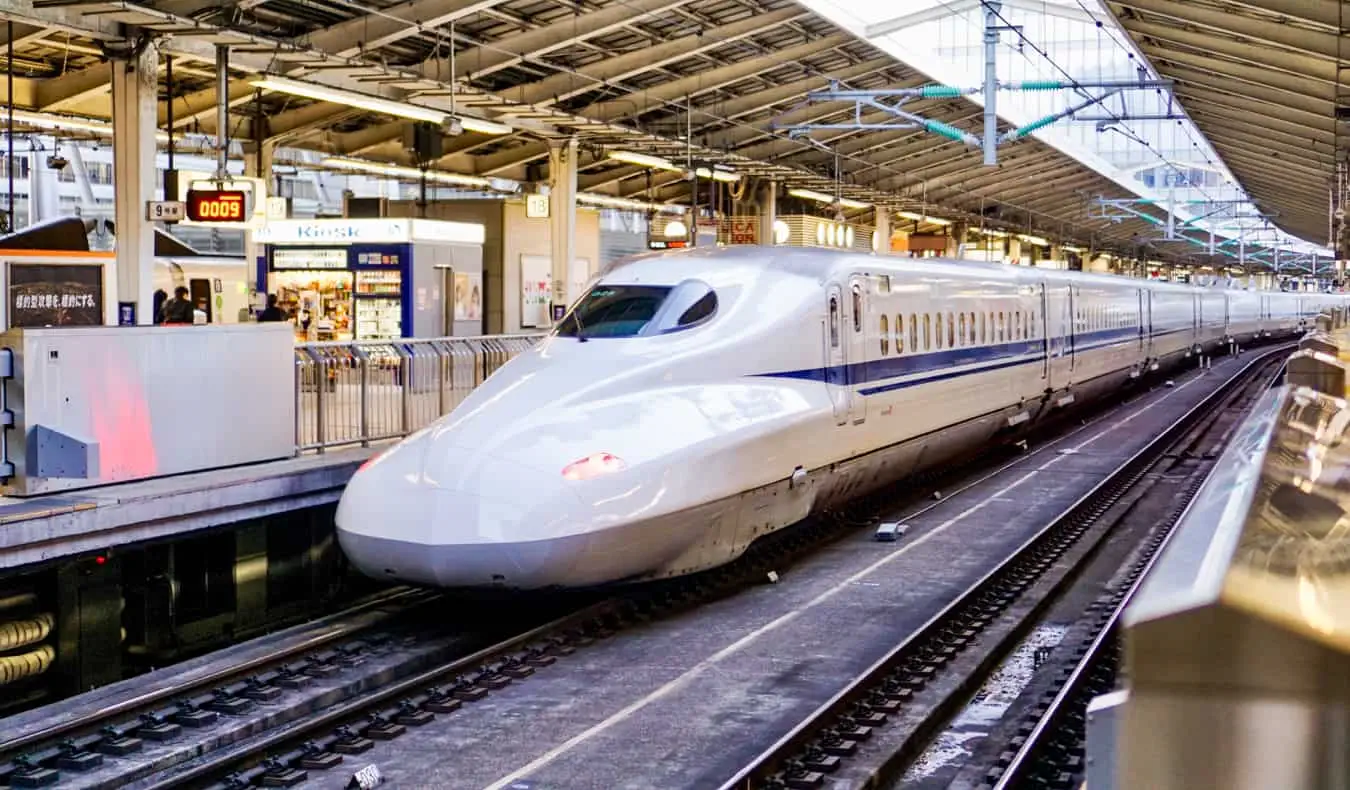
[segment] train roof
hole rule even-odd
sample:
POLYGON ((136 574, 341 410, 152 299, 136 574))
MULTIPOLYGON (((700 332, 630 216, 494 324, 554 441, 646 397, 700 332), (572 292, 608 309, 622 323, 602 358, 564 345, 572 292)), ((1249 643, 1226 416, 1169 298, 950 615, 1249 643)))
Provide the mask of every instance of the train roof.
MULTIPOLYGON (((623 278, 650 282, 669 282, 672 265, 687 275, 715 279, 718 269, 729 264, 761 268, 821 281, 842 270, 869 273, 910 273, 920 275, 968 277, 1015 283, 1032 279, 1118 286, 1132 281, 1122 276, 944 258, 903 258, 848 251, 794 247, 761 247, 748 245, 661 251, 642 253, 616 261, 602 272, 602 278, 616 273, 623 278)), ((1249 289, 1169 283, 1156 281, 1133 280, 1132 282, 1154 289, 1188 292, 1245 291, 1249 289)))

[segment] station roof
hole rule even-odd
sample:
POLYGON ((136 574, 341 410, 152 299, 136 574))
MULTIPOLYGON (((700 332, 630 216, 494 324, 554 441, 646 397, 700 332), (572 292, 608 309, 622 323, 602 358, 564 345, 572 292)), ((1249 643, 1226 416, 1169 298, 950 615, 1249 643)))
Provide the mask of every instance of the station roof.
POLYGON ((1335 109, 1339 98, 1350 93, 1350 81, 1340 64, 1350 57, 1350 47, 1341 42, 1350 24, 1350 0, 1189 0, 1183 3, 1164 0, 1107 0, 1108 7, 1160 74, 1176 80, 1175 93, 1203 133, 1264 212, 1274 215, 1274 222, 1294 235, 1314 241, 1328 238, 1328 191, 1334 179, 1337 148, 1345 144, 1337 135, 1335 109))
MULTIPOLYGON (((966 220, 1124 250, 1150 244, 1151 254, 1172 257, 1198 252, 1194 242, 1160 240, 1161 209, 1143 204, 1128 212, 1103 210, 1098 199, 1125 200, 1140 192, 1127 169, 1085 165, 1039 133, 1000 149, 998 167, 985 167, 980 150, 917 129, 815 130, 805 139, 789 139, 782 124, 847 122, 854 105, 840 102, 802 104, 807 92, 825 90, 833 79, 852 89, 916 87, 934 82, 934 64, 897 49, 813 0, 407 0, 397 3, 344 0, 40 0, 0 0, 0 13, 13 21, 16 106, 45 114, 33 122, 41 128, 51 113, 106 119, 111 116, 109 52, 126 48, 127 29, 162 35, 159 46, 172 59, 173 86, 160 68, 163 95, 172 94, 176 130, 215 134, 214 46, 231 45, 230 132, 235 139, 269 139, 281 146, 409 165, 401 140, 407 119, 255 87, 261 74, 289 77, 510 124, 507 135, 468 131, 445 140, 444 156, 433 166, 460 173, 530 182, 545 178, 549 141, 575 135, 581 140, 580 190, 655 202, 687 201, 690 184, 679 172, 656 171, 608 158, 614 149, 653 154, 678 162, 726 163, 740 173, 924 215, 966 220)), ((978 3, 923 0, 866 3, 837 1, 835 7, 886 9, 892 19, 913 4, 911 25, 978 17, 978 3)), ((914 100, 904 110, 978 134, 981 109, 967 97, 914 100)), ((1312 207, 1306 196, 1280 212, 1289 230, 1315 239, 1312 207)), ((1009 14, 1036 14, 1068 0, 1008 0, 1009 14)), ((1231 162, 1241 183, 1250 172, 1254 196, 1270 179, 1237 158, 1231 162)), ((1002 132, 1022 121, 1000 104, 1002 132)), ((1046 17, 1058 21, 1075 9, 1066 7, 1046 17)), ((1135 6, 1155 0, 1129 0, 1112 6, 1135 6)))

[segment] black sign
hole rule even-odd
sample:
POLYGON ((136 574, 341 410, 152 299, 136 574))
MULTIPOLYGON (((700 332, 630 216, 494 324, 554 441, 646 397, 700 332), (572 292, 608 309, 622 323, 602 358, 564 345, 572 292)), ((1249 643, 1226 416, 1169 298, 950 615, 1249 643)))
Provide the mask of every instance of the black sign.
POLYGON ((221 190, 217 191, 189 190, 186 199, 185 212, 189 220, 196 222, 246 222, 247 193, 241 190, 221 190))
POLYGON ((9 327, 73 326, 97 326, 104 324, 103 307, 103 266, 98 264, 69 265, 51 264, 10 263, 8 269, 9 327))

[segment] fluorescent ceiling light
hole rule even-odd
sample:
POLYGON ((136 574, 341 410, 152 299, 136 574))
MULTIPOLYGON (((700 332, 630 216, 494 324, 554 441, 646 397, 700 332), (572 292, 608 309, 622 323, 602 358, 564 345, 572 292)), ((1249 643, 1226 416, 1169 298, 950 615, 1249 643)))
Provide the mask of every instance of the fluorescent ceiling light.
POLYGON ((788 194, 792 196, 824 203, 831 203, 835 200, 832 196, 811 190, 805 189, 789 189, 788 194))
POLYGON ((870 204, 846 198, 836 198, 828 194, 808 189, 790 189, 787 193, 791 196, 797 197, 827 204, 833 204, 837 203, 841 206, 850 208, 861 209, 871 208, 870 204))
MULTIPOLYGON (((420 180, 423 172, 415 168, 341 157, 329 157, 320 161, 321 166, 353 170, 411 180, 420 180)), ((500 188, 506 184, 493 184, 490 179, 474 176, 470 176, 435 170, 427 170, 426 175, 427 181, 453 185, 500 188)))
POLYGON ((671 204, 656 204, 600 194, 582 192, 577 195, 578 202, 588 203, 593 205, 637 211, 656 211, 683 215, 686 211, 685 207, 671 204))
MULTIPOLYGON (((12 114, 14 122, 56 131, 78 131, 112 137, 113 133, 113 125, 109 122, 95 119, 36 112, 15 109, 12 114)), ((168 141, 168 132, 156 129, 156 138, 161 141, 168 141)), ((7 118, 6 111, 0 107, 0 118, 7 118)), ((179 133, 180 140, 188 135, 179 133)))
POLYGON ((466 116, 461 115, 456 116, 463 129, 482 134, 492 134, 496 135, 507 134, 514 130, 511 126, 497 122, 466 116))
POLYGON ((1019 239, 1030 244, 1038 246, 1049 246, 1049 241, 1041 237, 1025 234, 1018 234, 1019 239))
POLYGON ((1001 238, 1006 237, 1010 234, 1001 230, 986 228, 979 228, 978 232, 984 235, 1001 238))
POLYGON ((437 124, 443 123, 451 116, 446 112, 425 106, 391 100, 369 95, 276 76, 267 76, 249 83, 254 87, 312 99, 340 104, 363 110, 437 124))
POLYGON ((724 182, 737 182, 740 178, 739 174, 730 171, 718 169, 711 169, 704 167, 700 167, 695 170, 695 174, 699 177, 704 178, 710 178, 717 181, 724 182))
POLYGON ((621 151, 610 151, 608 155, 611 159, 631 164, 657 169, 676 171, 681 171, 682 168, 662 157, 639 153, 619 150, 621 151))
POLYGON ((903 212, 898 212, 898 216, 920 222, 942 226, 947 226, 953 224, 952 221, 935 217, 927 216, 912 212, 903 212))
POLYGON ((1066 251, 1077 253, 1081 253, 1085 251, 1085 248, 1074 245, 1062 245, 1062 249, 1066 251))

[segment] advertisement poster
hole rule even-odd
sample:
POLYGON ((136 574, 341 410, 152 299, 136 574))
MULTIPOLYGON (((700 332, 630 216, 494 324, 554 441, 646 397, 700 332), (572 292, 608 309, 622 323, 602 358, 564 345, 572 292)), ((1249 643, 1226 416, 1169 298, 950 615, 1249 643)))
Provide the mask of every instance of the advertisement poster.
POLYGON ((9 283, 8 306, 10 327, 73 326, 97 326, 104 324, 103 305, 103 266, 98 264, 74 265, 22 263, 10 263, 8 269, 9 283))
POLYGON ((551 292, 551 259, 546 256, 520 255, 521 297, 521 316, 520 323, 522 328, 534 328, 545 327, 550 324, 549 311, 551 292))
POLYGON ((482 278, 481 273, 472 273, 454 272, 455 288, 454 317, 455 321, 477 321, 482 319, 482 278))

